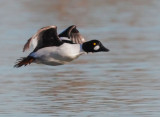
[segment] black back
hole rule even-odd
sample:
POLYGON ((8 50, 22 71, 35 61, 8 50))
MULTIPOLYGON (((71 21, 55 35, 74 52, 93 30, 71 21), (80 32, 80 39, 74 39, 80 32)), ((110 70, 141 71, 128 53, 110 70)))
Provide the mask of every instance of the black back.
POLYGON ((59 38, 57 34, 57 29, 55 28, 50 28, 46 30, 44 30, 44 31, 41 35, 41 39, 38 40, 38 44, 34 51, 34 52, 38 50, 39 49, 46 47, 55 46, 59 46, 63 44, 63 43, 59 38))
POLYGON ((43 44, 43 47, 52 46, 59 46, 63 43, 62 42, 59 38, 57 34, 57 30, 54 28, 52 28, 47 30, 43 33, 42 38, 43 43, 42 41, 43 44))

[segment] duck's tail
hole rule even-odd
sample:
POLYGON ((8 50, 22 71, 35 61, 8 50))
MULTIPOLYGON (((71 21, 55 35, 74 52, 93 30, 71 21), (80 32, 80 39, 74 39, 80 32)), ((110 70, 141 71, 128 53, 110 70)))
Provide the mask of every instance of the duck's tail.
POLYGON ((30 56, 27 57, 23 57, 19 59, 17 59, 17 63, 13 66, 17 68, 18 68, 24 65, 25 66, 32 63, 32 62, 36 59, 30 56))

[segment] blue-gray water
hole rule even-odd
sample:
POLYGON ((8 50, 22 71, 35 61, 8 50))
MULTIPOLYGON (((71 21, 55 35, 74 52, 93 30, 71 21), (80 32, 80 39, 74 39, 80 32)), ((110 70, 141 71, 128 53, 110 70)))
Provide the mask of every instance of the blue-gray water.
POLYGON ((84 117, 160 117, 160 53, 160 0, 84 0, 59 0, 55 1, 47 0, 12 0, 8 1, 4 0, 0 0, 0 57, 0 117, 84 117), (71 24, 75 24, 87 40, 94 39, 98 39, 111 51, 107 53, 98 53, 82 56, 69 64, 61 66, 49 66, 33 64, 19 69, 13 68, 16 59, 23 56, 27 56, 29 52, 25 53, 22 52, 22 48, 27 39, 31 36, 40 28, 49 25, 58 25, 58 33, 71 24))

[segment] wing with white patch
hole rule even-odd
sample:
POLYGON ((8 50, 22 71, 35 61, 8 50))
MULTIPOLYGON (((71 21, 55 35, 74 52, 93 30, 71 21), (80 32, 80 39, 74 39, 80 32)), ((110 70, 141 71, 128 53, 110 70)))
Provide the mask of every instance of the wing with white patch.
POLYGON ((68 40, 68 39, 74 43, 81 44, 85 42, 85 41, 84 37, 80 34, 78 30, 77 30, 75 25, 73 25, 69 27, 61 33, 59 35, 60 39, 63 40, 68 40))
POLYGON ((61 44, 62 42, 59 38, 57 34, 57 27, 55 26, 46 26, 48 27, 44 27, 38 30, 36 34, 31 37, 26 43, 24 46, 23 51, 23 52, 27 50, 32 46, 34 50, 35 48, 36 50, 43 47, 52 46, 57 46, 61 44))

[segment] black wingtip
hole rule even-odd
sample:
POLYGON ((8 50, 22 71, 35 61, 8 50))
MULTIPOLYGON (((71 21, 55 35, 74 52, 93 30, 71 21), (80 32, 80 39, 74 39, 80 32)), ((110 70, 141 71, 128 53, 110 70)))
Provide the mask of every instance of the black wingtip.
POLYGON ((66 37, 70 38, 70 34, 73 30, 77 30, 73 32, 80 32, 76 29, 76 25, 72 25, 70 26, 58 35, 60 36, 58 37, 66 37))

